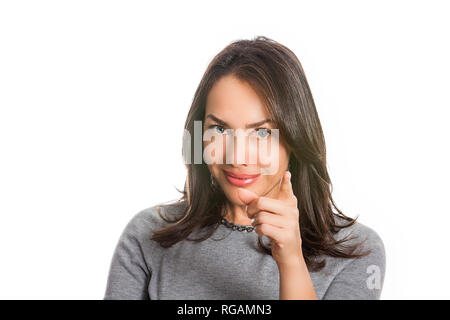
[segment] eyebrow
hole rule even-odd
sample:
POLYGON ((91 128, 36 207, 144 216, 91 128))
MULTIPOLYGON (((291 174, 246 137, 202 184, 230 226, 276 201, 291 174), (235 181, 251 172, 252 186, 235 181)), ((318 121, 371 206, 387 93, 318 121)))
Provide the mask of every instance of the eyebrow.
MULTIPOLYGON (((271 119, 266 119, 255 123, 247 124, 245 128, 254 128, 269 122, 273 122, 273 120, 271 119)), ((218 118, 212 114, 208 114, 206 117, 206 118, 210 118, 221 125, 225 126, 230 127, 226 122, 218 118)))

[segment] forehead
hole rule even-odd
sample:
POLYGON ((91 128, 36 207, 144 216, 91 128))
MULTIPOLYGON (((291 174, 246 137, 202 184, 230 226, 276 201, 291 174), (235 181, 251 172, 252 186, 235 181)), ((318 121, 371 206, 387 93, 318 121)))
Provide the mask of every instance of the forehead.
POLYGON ((269 114, 263 102, 251 86, 247 83, 231 75, 227 75, 218 80, 214 85, 207 96, 205 116, 211 113, 228 123, 238 126, 243 126, 247 123, 257 122, 270 117, 269 114))

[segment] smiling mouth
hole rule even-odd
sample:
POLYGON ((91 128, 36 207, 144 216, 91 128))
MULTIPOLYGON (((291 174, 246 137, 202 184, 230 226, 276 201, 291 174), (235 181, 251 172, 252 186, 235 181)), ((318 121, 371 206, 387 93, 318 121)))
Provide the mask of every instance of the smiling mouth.
POLYGON ((247 186, 256 182, 260 175, 261 174, 255 174, 251 175, 247 174, 238 174, 229 172, 224 170, 224 173, 226 178, 229 183, 235 186, 242 187, 243 187, 247 186))

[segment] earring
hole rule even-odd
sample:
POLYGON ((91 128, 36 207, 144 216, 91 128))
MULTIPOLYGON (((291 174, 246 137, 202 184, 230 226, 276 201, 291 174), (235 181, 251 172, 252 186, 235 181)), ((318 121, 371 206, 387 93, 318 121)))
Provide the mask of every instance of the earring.
POLYGON ((216 184, 215 180, 212 174, 210 174, 210 183, 213 188, 214 186, 215 188, 216 184))

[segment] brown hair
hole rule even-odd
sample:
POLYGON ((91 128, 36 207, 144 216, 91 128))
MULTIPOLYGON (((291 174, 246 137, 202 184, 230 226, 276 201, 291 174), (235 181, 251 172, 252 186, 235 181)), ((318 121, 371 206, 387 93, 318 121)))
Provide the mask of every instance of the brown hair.
MULTIPOLYGON (((303 255, 309 270, 317 271, 325 267, 325 260, 318 261, 312 258, 322 255, 346 258, 360 257, 369 253, 354 253, 362 243, 347 246, 342 244, 349 240, 348 236, 337 241, 334 236, 339 230, 353 225, 357 220, 346 216, 336 207, 332 197, 332 186, 326 165, 326 150, 324 136, 312 95, 300 62, 294 53, 286 47, 267 37, 259 36, 251 40, 239 40, 230 44, 214 57, 208 66, 195 93, 184 127, 191 135, 190 151, 183 148, 183 154, 194 154, 194 121, 204 121, 207 96, 213 85, 223 76, 232 75, 250 84, 262 100, 273 118, 283 140, 292 152, 289 159, 289 168, 292 175, 291 179, 294 193, 298 200, 299 222, 301 232, 303 255), (335 217, 339 217, 349 222, 344 225, 337 224, 335 217), (333 206, 338 213, 332 211, 333 206)), ((169 247, 184 239, 195 241, 203 241, 210 237, 219 226, 224 206, 228 203, 224 192, 216 185, 210 183, 210 173, 206 163, 202 159, 200 164, 186 163, 187 176, 182 196, 174 206, 183 202, 186 206, 181 217, 171 221, 161 216, 169 225, 153 232, 151 239, 159 242, 162 247, 169 247), (189 234, 200 229, 209 230, 204 236, 197 239, 188 239, 189 234)), ((270 247, 266 247, 259 234, 258 245, 267 254, 271 254, 270 247)))

